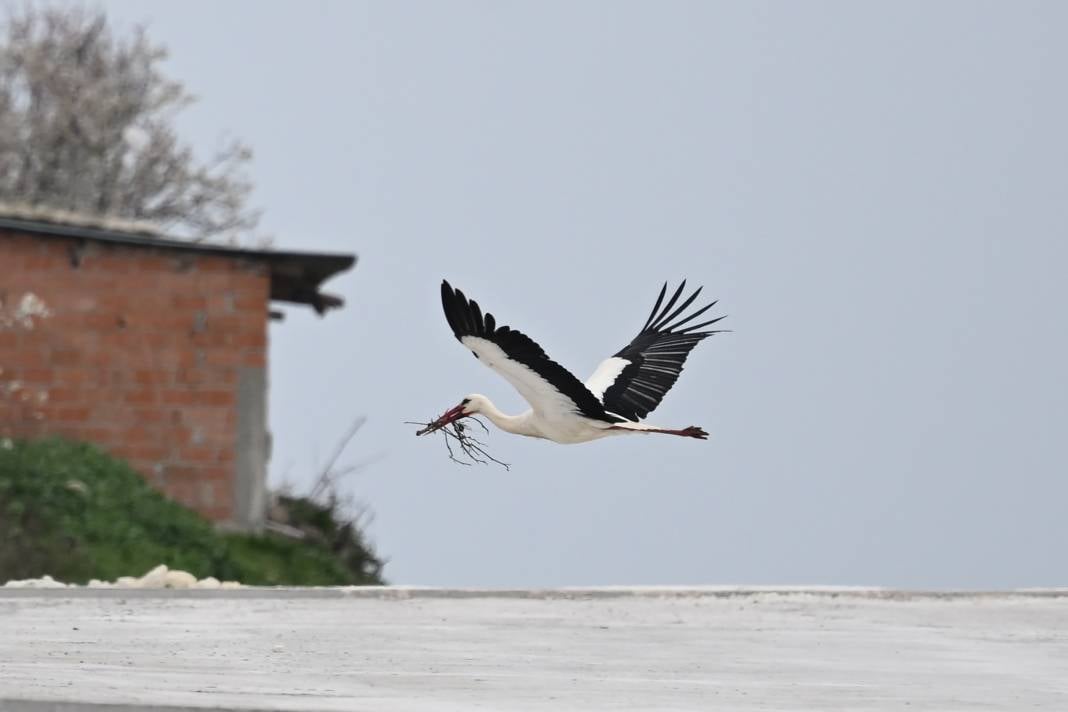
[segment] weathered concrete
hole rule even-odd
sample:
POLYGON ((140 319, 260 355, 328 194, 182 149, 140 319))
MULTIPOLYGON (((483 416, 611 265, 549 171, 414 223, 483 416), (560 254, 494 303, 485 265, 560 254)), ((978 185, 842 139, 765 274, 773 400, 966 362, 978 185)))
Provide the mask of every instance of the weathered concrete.
POLYGON ((1062 591, 968 594, 852 590, 622 589, 506 593, 385 588, 371 589, 192 591, 0 590, 0 709, 36 712, 159 708, 163 706, 213 708, 437 712, 441 710, 892 710, 1035 709, 1068 710, 1068 594, 1062 591))
POLYGON ((237 462, 234 483, 234 499, 235 523, 240 529, 259 530, 263 525, 267 509, 266 492, 267 464, 269 459, 267 421, 267 372, 265 368, 245 366, 238 370, 237 404, 237 421, 235 449, 237 462))

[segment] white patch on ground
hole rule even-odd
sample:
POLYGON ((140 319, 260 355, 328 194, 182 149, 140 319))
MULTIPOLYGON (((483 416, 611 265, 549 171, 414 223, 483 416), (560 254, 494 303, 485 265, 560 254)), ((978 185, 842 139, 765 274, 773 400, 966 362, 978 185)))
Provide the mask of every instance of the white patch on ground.
MULTIPOLYGON (((213 577, 198 579, 193 574, 180 570, 172 570, 161 564, 140 577, 119 577, 115 582, 110 582, 93 579, 87 584, 88 588, 160 589, 231 589, 240 588, 241 584, 235 581, 221 582, 213 577)), ((7 581, 2 587, 11 589, 64 588, 83 588, 75 584, 68 584, 56 581, 49 574, 39 578, 7 581)), ((71 481, 67 486, 74 490, 78 485, 85 486, 81 482, 71 481)), ((0 441, 1 448, 4 441, 0 441)))

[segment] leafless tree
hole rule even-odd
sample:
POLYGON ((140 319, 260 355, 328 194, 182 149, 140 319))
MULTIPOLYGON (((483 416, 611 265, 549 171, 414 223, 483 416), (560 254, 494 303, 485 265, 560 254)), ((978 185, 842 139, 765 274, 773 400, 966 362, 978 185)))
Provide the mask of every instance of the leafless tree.
POLYGON ((152 222, 167 232, 196 240, 237 238, 249 235, 258 222, 259 213, 246 207, 251 187, 244 171, 252 155, 248 147, 234 140, 226 145, 204 162, 174 133, 173 118, 194 100, 181 83, 164 76, 161 66, 168 53, 148 38, 143 27, 136 28, 127 36, 117 36, 103 11, 64 7, 41 8, 28 5, 0 19, 0 201, 103 216, 152 222))

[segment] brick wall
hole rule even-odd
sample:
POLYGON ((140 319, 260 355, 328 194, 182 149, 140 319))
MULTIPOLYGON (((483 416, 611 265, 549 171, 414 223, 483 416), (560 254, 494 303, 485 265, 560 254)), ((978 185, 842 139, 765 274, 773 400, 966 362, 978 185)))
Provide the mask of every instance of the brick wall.
POLYGON ((129 461, 145 477, 178 500, 219 521, 233 521, 239 504, 234 501, 237 479, 238 383, 249 371, 265 374, 270 279, 263 265, 229 258, 143 248, 79 243, 69 239, 0 233, 0 437, 64 436, 92 442, 129 461))

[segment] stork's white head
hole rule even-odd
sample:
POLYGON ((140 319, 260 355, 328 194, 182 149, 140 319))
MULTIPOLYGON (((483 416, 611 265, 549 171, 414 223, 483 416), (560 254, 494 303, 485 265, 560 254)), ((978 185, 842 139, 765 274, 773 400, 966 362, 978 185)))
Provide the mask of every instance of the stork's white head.
POLYGON ((460 419, 484 412, 489 404, 489 400, 481 394, 470 394, 462 399, 460 403, 447 411, 435 421, 416 434, 420 435, 436 431, 460 419))
POLYGON ((475 393, 476 394, 470 394, 463 398, 460 404, 465 416, 474 415, 485 412, 490 404, 489 399, 483 395, 475 393))

